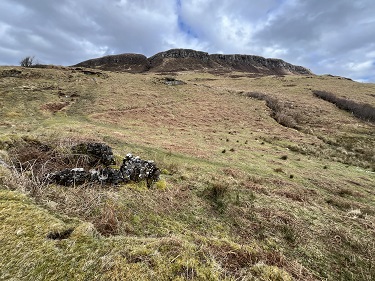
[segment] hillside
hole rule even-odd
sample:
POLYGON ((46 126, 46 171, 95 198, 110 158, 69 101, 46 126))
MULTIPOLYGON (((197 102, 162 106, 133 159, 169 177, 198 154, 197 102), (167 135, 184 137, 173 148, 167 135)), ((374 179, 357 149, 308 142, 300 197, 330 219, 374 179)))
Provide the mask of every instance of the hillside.
MULTIPOLYGON (((341 77, 292 74, 294 69, 288 66, 288 71, 255 71, 262 68, 262 58, 255 70, 243 69, 250 58, 209 56, 209 62, 216 65, 207 68, 201 59, 199 71, 171 71, 176 61, 161 54, 151 59, 133 55, 139 70, 129 73, 115 67, 110 57, 94 63, 97 68, 71 67, 31 68, 0 67, 0 242, 0 280, 375 280, 375 124, 371 120, 375 104, 375 85, 358 83, 341 77), (64 186, 44 181, 45 172, 66 168, 79 168, 87 162, 87 157, 71 150, 80 143, 106 143, 113 148, 117 168, 127 153, 155 161, 161 172, 160 179, 149 189, 144 181, 115 185, 102 185, 89 182, 82 185, 64 186), (371 111, 369 117, 355 115, 327 100, 318 97, 320 93, 327 93, 371 111), (106 60, 117 72, 105 71, 106 60), (223 66, 222 60, 231 62, 231 67, 223 66)), ((193 58, 188 58, 192 66, 198 62, 193 58)))
POLYGON ((236 54, 232 55, 216 54, 209 54, 205 52, 197 51, 189 49, 172 49, 167 51, 158 53, 148 58, 140 54, 126 54, 105 56, 101 58, 93 59, 78 63, 74 66, 81 67, 85 67, 96 68, 104 70, 115 70, 135 73, 148 72, 168 72, 192 70, 193 71, 201 70, 219 72, 241 71, 244 72, 269 75, 276 74, 280 75, 285 74, 310 75, 312 74, 309 70, 303 67, 290 64, 279 59, 269 59, 258 56, 250 55, 242 55, 236 54))

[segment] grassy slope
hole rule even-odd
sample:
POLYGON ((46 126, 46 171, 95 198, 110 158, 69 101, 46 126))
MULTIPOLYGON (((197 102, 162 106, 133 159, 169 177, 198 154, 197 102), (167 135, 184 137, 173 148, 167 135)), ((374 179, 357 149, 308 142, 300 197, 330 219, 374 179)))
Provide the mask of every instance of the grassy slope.
POLYGON ((130 152, 154 160, 165 170, 162 178, 167 182, 167 189, 146 189, 141 185, 130 185, 112 189, 95 188, 88 191, 79 188, 43 187, 35 195, 22 183, 9 179, 9 174, 3 166, 0 172, 2 186, 0 206, 2 253, 1 271, 4 279, 16 278, 34 280, 70 279, 73 274, 80 280, 102 279, 120 280, 128 276, 139 276, 139 280, 152 278, 213 280, 241 278, 267 280, 287 280, 291 278, 302 280, 371 280, 375 277, 374 252, 375 181, 374 168, 375 127, 354 117, 331 104, 313 96, 312 90, 324 90, 346 98, 375 105, 374 86, 331 77, 299 77, 295 76, 250 78, 240 73, 217 76, 212 74, 188 72, 178 74, 177 78, 184 81, 186 85, 168 86, 162 82, 163 75, 111 73, 98 77, 67 69, 22 69, 22 77, 0 77, 1 131, 0 142, 3 149, 24 143, 21 137, 36 138, 44 142, 74 143, 80 140, 94 140, 108 142, 119 156, 130 152), (245 97, 247 92, 259 92, 277 99, 285 104, 285 111, 297 121, 299 130, 283 127, 270 117, 270 111, 265 102, 245 97), (69 239, 57 240, 45 239, 48 232, 75 228, 69 239), (105 237, 99 234, 108 225, 113 226, 115 236, 105 237), (19 193, 33 194, 35 202, 19 193))

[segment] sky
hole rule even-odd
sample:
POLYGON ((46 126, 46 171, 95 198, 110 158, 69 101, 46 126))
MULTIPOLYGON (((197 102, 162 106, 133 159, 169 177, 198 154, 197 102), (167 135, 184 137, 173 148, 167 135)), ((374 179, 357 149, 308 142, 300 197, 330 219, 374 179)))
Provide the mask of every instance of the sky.
POLYGON ((375 0, 170 0, 4 0, 0 0, 0 65, 18 65, 25 56, 34 56, 39 63, 61 65, 72 65, 85 60, 112 54, 131 53, 139 53, 148 56, 174 48, 187 48, 211 53, 260 55, 269 58, 280 58, 290 63, 306 67, 316 74, 329 74, 347 77, 357 81, 375 83, 375 0))

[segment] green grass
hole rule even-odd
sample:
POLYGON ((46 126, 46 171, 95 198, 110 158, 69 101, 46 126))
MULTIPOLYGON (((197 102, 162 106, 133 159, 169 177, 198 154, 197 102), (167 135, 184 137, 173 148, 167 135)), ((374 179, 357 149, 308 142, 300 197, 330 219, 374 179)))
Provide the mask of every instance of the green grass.
POLYGON ((1 112, 0 158, 10 164, 17 160, 12 153, 18 149, 34 143, 48 144, 60 152, 68 151, 68 146, 84 141, 100 141, 111 145, 118 159, 130 152, 143 158, 154 160, 163 172, 160 181, 150 190, 142 183, 111 187, 89 186, 71 188, 39 184, 30 171, 16 171, 0 165, 0 239, 2 243, 0 268, 2 279, 39 280, 127 280, 137 276, 137 280, 370 280, 375 277, 373 223, 375 212, 375 175, 372 170, 374 162, 374 125, 360 120, 313 96, 311 89, 332 92, 363 103, 374 103, 370 95, 375 86, 318 76, 310 78, 297 76, 249 78, 241 75, 237 78, 190 72, 179 73, 176 78, 188 84, 170 87, 160 82, 162 76, 119 73, 111 73, 94 81, 83 73, 66 69, 22 69, 25 78, 3 78, 0 82, 0 101, 5 110, 1 112), (260 92, 276 98, 286 104, 291 113, 298 115, 298 130, 282 126, 273 119, 264 102, 244 97, 240 92, 260 92), (55 112, 45 110, 47 104, 63 102, 67 98, 58 93, 77 94, 67 107, 55 112), (65 239, 55 240, 47 238, 66 234, 65 239))
POLYGON ((236 272, 241 269, 248 270, 247 275, 262 280, 277 280, 282 277, 284 281, 290 279, 289 274, 275 266, 268 266, 255 263, 266 254, 264 249, 249 246, 245 247, 223 239, 206 238, 198 235, 191 237, 182 234, 151 238, 123 236, 105 238, 98 234, 92 224, 82 222, 78 220, 54 214, 38 206, 24 195, 16 192, 2 190, 0 193, 2 230, 0 238, 3 242, 1 250, 2 258, 1 269, 3 281, 8 279, 59 280, 122 280, 136 276, 138 280, 149 280, 156 275, 159 280, 188 280, 194 278, 200 280, 233 280, 229 275, 225 277, 224 272, 236 272), (46 238, 50 233, 62 232, 67 229, 74 229, 68 239, 54 240, 46 238), (218 262, 223 262, 224 268, 218 269, 218 262))

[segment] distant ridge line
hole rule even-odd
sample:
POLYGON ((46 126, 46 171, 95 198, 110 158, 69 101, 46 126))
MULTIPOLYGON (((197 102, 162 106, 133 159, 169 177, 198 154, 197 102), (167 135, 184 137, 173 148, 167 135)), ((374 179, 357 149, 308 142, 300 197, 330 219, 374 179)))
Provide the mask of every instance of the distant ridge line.
POLYGON ((87 60, 74 65, 76 67, 85 67, 113 71, 120 71, 136 73, 149 72, 168 72, 192 70, 210 70, 233 71, 239 71, 272 75, 273 74, 280 75, 284 74, 309 75, 313 74, 310 70, 304 67, 291 64, 280 59, 266 58, 254 55, 234 54, 209 54, 205 52, 188 49, 172 49, 170 50, 158 53, 148 58, 141 54, 128 53, 116 55, 110 55, 98 58, 87 60))

